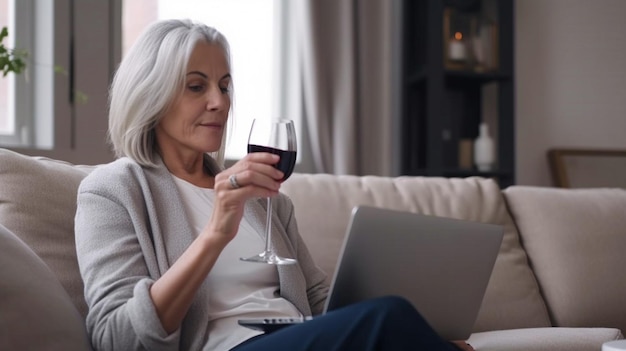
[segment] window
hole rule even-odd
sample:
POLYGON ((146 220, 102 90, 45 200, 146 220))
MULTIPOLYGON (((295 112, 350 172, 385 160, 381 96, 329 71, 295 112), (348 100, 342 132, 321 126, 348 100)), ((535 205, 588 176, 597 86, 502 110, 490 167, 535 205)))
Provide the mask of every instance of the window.
POLYGON ((125 0, 123 6, 123 27, 122 31, 123 55, 146 26, 157 19, 176 18, 186 18, 205 23, 216 28, 226 36, 231 47, 232 71, 235 95, 233 101, 234 129, 229 131, 230 137, 225 155, 229 159, 239 159, 246 154, 248 132, 253 118, 270 118, 275 115, 275 101, 278 97, 277 79, 275 75, 274 66, 278 59, 278 31, 275 26, 278 19, 275 0, 146 0, 142 1, 125 0))
MULTIPOLYGON (((169 18, 188 18, 214 26, 226 35, 231 46, 234 89, 233 114, 234 127, 229 133, 226 156, 231 161, 243 157, 246 152, 248 130, 253 118, 270 118, 274 116, 283 116, 284 88, 279 82, 285 80, 284 52, 286 31, 279 29, 287 15, 288 0, 122 0, 89 2, 83 1, 0 0, 0 25, 14 26, 12 33, 17 46, 28 51, 27 72, 11 78, 0 78, 0 147, 18 147, 36 153, 77 163, 91 164, 108 162, 114 158, 106 141, 108 88, 116 67, 127 48, 147 25, 158 19, 169 18), (77 93, 86 97, 86 102, 76 98, 77 93)), ((300 143, 300 125, 297 116, 288 115, 295 120, 300 143)))
MULTIPOLYGON (((15 134, 14 105, 14 74, 10 74, 5 77, 0 78, 0 135, 11 135, 15 134)), ((10 49, 15 47, 14 15, 13 6, 13 0, 0 0, 0 27, 8 27, 9 33, 9 37, 3 41, 10 49)))
POLYGON ((0 141, 3 146, 36 146, 42 148, 50 148, 52 144, 53 88, 54 65, 52 61, 53 47, 53 2, 38 2, 36 7, 34 0, 0 0, 0 26, 8 26, 9 33, 8 47, 23 50, 27 53, 26 62, 26 72, 19 75, 10 74, 0 79, 0 141))

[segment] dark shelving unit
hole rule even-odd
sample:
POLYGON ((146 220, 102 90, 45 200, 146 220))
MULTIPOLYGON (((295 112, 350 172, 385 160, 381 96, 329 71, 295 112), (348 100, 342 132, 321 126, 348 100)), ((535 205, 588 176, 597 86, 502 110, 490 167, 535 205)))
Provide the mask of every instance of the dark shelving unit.
POLYGON ((514 45, 513 0, 405 0, 403 26, 403 72, 402 143, 403 147, 402 162, 402 173, 408 175, 456 177, 481 176, 496 178, 502 188, 515 183, 514 96, 514 45), (495 64, 487 68, 472 64, 450 68, 446 60, 448 44, 444 37, 444 24, 450 23, 443 14, 450 11, 484 13, 487 8, 491 14, 495 34, 491 47, 495 64), (474 139, 478 136, 479 124, 484 120, 485 90, 488 85, 491 92, 488 103, 496 122, 490 125, 490 133, 495 142, 496 160, 494 168, 487 172, 481 172, 472 167, 461 168, 459 162, 459 142, 463 139, 474 139))

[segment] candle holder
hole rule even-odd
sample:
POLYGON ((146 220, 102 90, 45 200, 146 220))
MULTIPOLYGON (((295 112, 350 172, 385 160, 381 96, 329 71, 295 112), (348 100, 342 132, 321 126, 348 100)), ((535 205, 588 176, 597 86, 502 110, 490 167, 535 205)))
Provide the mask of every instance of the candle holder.
POLYGON ((472 56, 472 48, 470 44, 471 36, 471 16, 453 7, 447 7, 444 9, 443 32, 444 65, 446 69, 461 70, 465 70, 471 68, 472 56))
POLYGON ((443 30, 444 68, 451 70, 470 70, 480 72, 498 70, 498 44, 497 22, 488 15, 482 5, 482 1, 467 2, 472 6, 448 6, 444 7, 443 30))

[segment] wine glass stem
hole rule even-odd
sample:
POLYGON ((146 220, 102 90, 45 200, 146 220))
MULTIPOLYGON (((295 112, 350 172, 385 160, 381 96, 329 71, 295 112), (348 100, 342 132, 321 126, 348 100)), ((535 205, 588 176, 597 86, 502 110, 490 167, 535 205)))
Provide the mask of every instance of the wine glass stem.
POLYGON ((272 227, 271 223, 272 211, 272 198, 268 196, 267 201, 267 208, 266 229, 266 234, 265 251, 267 255, 271 254, 270 248, 271 238, 272 227))

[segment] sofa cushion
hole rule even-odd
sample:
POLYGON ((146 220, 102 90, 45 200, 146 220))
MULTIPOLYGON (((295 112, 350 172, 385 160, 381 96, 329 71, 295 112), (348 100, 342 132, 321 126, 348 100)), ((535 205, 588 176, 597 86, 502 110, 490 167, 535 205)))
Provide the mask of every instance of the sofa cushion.
POLYGON ((626 189, 566 189, 514 186, 504 192, 511 212, 518 226, 522 240, 548 305, 555 326, 572 327, 613 327, 626 331, 626 278, 619 273, 626 267, 626 189))
POLYGON ((68 295, 55 276, 41 259, 17 237, 0 224, 0 350, 89 350, 89 344, 83 319, 68 295))
POLYGON ((468 341, 477 351, 593 351, 600 351, 603 343, 624 338, 620 330, 612 328, 555 328, 531 328, 484 332, 472 334, 468 341))
MULTIPOLYGON (((281 190, 291 198, 294 203, 299 230, 319 266, 332 278, 348 224, 352 208, 357 205, 367 205, 502 225, 506 231, 503 241, 474 330, 479 331, 501 329, 550 326, 550 321, 535 278, 528 264, 526 255, 520 244, 515 226, 505 207, 499 187, 494 181, 480 178, 454 179, 418 177, 404 177, 392 178, 369 176, 362 177, 319 174, 293 174, 282 186, 281 190)), ((415 282, 427 289, 429 282, 415 282)))
POLYGON ((31 248, 50 268, 54 272, 82 315, 86 316, 87 308, 84 298, 83 287, 76 257, 74 237, 74 218, 76 210, 76 196, 79 183, 87 173, 88 167, 79 167, 60 161, 39 157, 30 157, 5 149, 0 149, 0 223, 9 229, 31 248))

